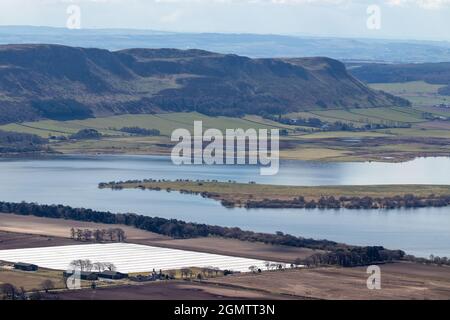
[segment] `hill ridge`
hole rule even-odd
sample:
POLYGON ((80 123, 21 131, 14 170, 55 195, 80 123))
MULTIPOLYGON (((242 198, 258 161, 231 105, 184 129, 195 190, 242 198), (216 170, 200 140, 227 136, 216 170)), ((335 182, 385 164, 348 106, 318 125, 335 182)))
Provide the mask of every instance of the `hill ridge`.
POLYGON ((109 51, 104 49, 73 47, 47 44, 0 45, 0 123, 28 121, 43 119, 67 120, 109 115, 141 113, 195 111, 210 115, 239 116, 245 114, 279 114, 317 107, 323 108, 372 107, 395 105, 408 105, 406 101, 388 94, 370 89, 347 73, 344 65, 339 61, 323 57, 290 59, 270 58, 256 59, 230 54, 222 54, 194 49, 187 50, 171 49, 129 49, 117 51, 109 51))

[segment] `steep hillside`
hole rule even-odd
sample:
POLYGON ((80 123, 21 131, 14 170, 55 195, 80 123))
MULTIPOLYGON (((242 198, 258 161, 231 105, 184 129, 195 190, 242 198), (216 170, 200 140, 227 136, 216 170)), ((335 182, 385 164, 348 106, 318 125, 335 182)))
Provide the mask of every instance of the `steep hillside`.
POLYGON ((392 105, 408 105, 405 101, 381 92, 373 91, 349 75, 341 62, 326 58, 288 59, 254 59, 233 55, 224 55, 199 50, 151 49, 134 49, 112 52, 106 50, 77 48, 54 45, 0 45, 0 122, 5 123, 45 118, 63 120, 115 114, 135 113, 149 113, 163 111, 196 111, 211 115, 230 115, 274 113, 284 113, 316 107, 326 108, 369 107, 392 105))

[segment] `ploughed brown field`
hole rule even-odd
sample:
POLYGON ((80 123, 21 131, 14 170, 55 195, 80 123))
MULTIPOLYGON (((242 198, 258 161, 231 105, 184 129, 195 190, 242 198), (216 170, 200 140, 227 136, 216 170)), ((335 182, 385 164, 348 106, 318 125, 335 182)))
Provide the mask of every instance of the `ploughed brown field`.
POLYGON ((227 255, 264 260, 292 263, 296 258, 306 258, 315 253, 320 253, 324 251, 304 248, 265 244, 256 242, 249 242, 231 239, 209 237, 207 238, 200 238, 176 240, 177 239, 157 241, 133 241, 136 243, 185 250, 227 255))
POLYGON ((446 300, 450 299, 450 267, 401 262, 381 265, 381 290, 368 290, 366 283, 368 276, 365 267, 347 268, 320 268, 293 270, 277 272, 265 272, 261 274, 244 274, 219 278, 209 281, 211 282, 235 288, 247 288, 291 296, 294 300, 296 298, 341 299, 349 299, 368 300, 379 299, 383 300, 390 299, 417 299, 421 300, 432 299, 446 300))
POLYGON ((31 248, 59 246, 81 244, 75 241, 68 238, 65 238, 49 236, 32 234, 26 234, 16 233, 1 231, 0 227, 0 250, 31 248))
MULTIPOLYGON (((281 299, 284 297, 274 294, 272 294, 250 289, 224 287, 219 285, 194 282, 180 281, 172 281, 170 282, 160 282, 141 285, 133 285, 110 288, 103 288, 95 290, 88 289, 84 290, 57 293, 55 297, 65 300, 219 300, 223 299, 230 300, 270 300, 281 299)), ((47 298, 52 298, 52 295, 48 295, 47 298)))
POLYGON ((365 267, 349 268, 321 268, 264 272, 260 274, 241 274, 216 278, 202 282, 178 281, 151 283, 140 285, 119 286, 94 290, 87 289, 80 291, 57 293, 58 298, 73 300, 100 300, 115 299, 119 300, 134 299, 160 300, 169 299, 192 300, 241 299, 290 299, 294 300, 315 299, 340 300, 388 300, 392 299, 413 300, 450 300, 450 267, 423 265, 405 262, 381 265, 382 290, 367 290, 366 282, 368 275, 365 267))
POLYGON ((50 236, 66 238, 70 238, 70 228, 81 229, 97 229, 120 228, 124 230, 129 240, 145 239, 160 240, 168 239, 169 237, 123 225, 111 225, 98 223, 84 222, 69 220, 46 218, 31 216, 25 216, 10 214, 4 214, 0 213, 0 230, 15 233, 19 233, 50 236))

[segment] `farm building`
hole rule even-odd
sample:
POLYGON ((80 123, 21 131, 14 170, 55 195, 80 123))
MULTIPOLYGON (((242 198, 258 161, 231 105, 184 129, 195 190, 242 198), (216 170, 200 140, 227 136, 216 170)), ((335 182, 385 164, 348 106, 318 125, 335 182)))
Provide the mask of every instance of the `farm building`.
MULTIPOLYGON (((98 277, 96 273, 94 272, 81 271, 80 274, 80 279, 83 280, 91 281, 98 280, 98 277)), ((64 277, 69 277, 73 275, 73 272, 68 272, 66 271, 63 273, 64 277)))
POLYGON ((34 264, 32 264, 19 262, 14 264, 14 268, 18 270, 27 271, 36 271, 38 270, 38 266, 34 264))
POLYGON ((114 271, 112 271, 106 270, 108 271, 104 271, 97 274, 99 278, 109 279, 114 280, 118 280, 127 278, 129 276, 126 274, 114 271))

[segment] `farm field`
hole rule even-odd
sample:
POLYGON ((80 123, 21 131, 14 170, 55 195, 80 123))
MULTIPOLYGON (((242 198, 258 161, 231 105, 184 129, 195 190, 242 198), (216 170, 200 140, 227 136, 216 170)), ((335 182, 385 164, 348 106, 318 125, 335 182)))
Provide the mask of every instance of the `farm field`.
POLYGON ((366 283, 367 278, 366 267, 348 268, 318 268, 294 270, 287 270, 283 272, 265 272, 261 274, 243 274, 209 280, 208 283, 231 286, 237 288, 244 288, 260 290, 277 294, 289 295, 291 298, 304 297, 321 299, 342 300, 354 299, 359 300, 395 299, 416 300, 432 299, 441 300, 447 300, 450 296, 450 268, 430 265, 425 265, 413 263, 401 262, 381 265, 382 279, 382 290, 368 290, 366 283))
POLYGON ((9 283, 17 287, 22 287, 26 290, 32 290, 37 289, 41 290, 41 286, 44 281, 48 280, 52 281, 55 285, 55 289, 64 289, 65 285, 63 281, 62 273, 57 271, 52 270, 48 270, 42 269, 37 272, 26 272, 16 271, 10 270, 3 266, 0 266, 0 285, 4 283, 9 283))
MULTIPOLYGON (((146 115, 125 115, 69 121, 55 121, 49 120, 27 123, 2 125, 0 130, 32 133, 46 138, 50 136, 67 136, 87 128, 95 129, 104 135, 101 139, 57 141, 51 139, 50 146, 54 151, 66 154, 136 154, 169 155, 174 144, 170 139, 171 132, 178 128, 185 128, 192 131, 194 121, 203 121, 203 129, 216 128, 222 131, 239 128, 270 129, 276 128, 286 130, 289 134, 280 138, 280 154, 283 159, 325 161, 403 161, 419 156, 445 156, 450 154, 450 150, 446 146, 450 145, 450 125, 446 118, 450 113, 446 108, 415 106, 413 107, 387 107, 364 109, 328 110, 314 110, 286 115, 292 119, 301 118, 306 119, 317 118, 328 123, 338 122, 352 124, 357 128, 368 124, 390 126, 390 128, 358 131, 322 131, 315 127, 296 126, 284 124, 253 115, 248 115, 242 118, 220 117, 213 117, 195 113, 170 113, 146 115), (124 127, 137 127, 145 129, 158 129, 162 136, 133 136, 118 130, 124 127), (437 120, 429 120, 430 115, 437 120)), ((413 88, 421 87, 416 83, 413 88)))
POLYGON ((93 291, 88 289, 84 290, 70 291, 60 292, 55 295, 53 294, 46 296, 51 299, 55 297, 65 300, 161 300, 236 300, 272 300, 287 299, 290 298, 258 290, 241 288, 236 288, 214 284, 196 282, 178 281, 172 281, 138 285, 119 286, 112 288, 103 288, 93 291))
MULTIPOLYGON (((55 238, 70 238, 70 228, 79 229, 106 229, 111 228, 111 225, 89 222, 48 218, 7 214, 0 213, 0 232, 6 232, 19 236, 20 234, 29 236, 33 235, 38 236, 42 236, 47 242, 51 242, 46 237, 55 238)), ((162 235, 146 231, 123 225, 118 225, 117 227, 122 229, 126 234, 128 241, 141 240, 166 240, 171 238, 162 235)), ((0 238, 0 250, 5 249, 4 246, 7 242, 6 239, 0 238)), ((79 244, 79 242, 67 239, 66 243, 75 244, 79 244)))
POLYGON ((428 107, 437 104, 446 103, 450 103, 450 96, 444 96, 439 94, 438 91, 440 88, 445 87, 445 85, 435 84, 430 84, 423 81, 410 81, 412 82, 392 83, 380 83, 368 84, 371 88, 384 91, 407 99, 412 102, 414 107, 420 107, 424 106, 428 107))
POLYGON ((216 128, 222 130, 229 128, 240 128, 244 129, 253 128, 257 129, 286 128, 290 127, 278 123, 255 116, 250 116, 243 118, 219 117, 212 117, 193 112, 191 113, 173 113, 146 115, 124 115, 99 118, 92 118, 84 120, 59 121, 47 120, 17 124, 11 124, 0 126, 0 130, 8 131, 21 132, 36 134, 43 137, 74 134, 80 130, 88 128, 95 129, 105 135, 120 136, 127 136, 129 135, 119 131, 120 128, 135 126, 146 129, 157 129, 165 136, 170 136, 173 130, 180 128, 186 128, 192 132, 194 121, 203 121, 203 127, 205 130, 209 128, 216 128))
POLYGON ((47 235, 40 234, 22 233, 17 233, 6 231, 0 229, 0 250, 27 248, 46 247, 69 245, 74 245, 80 243, 66 237, 55 237, 47 235))

